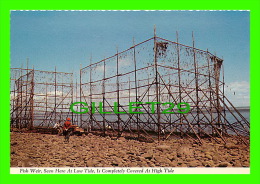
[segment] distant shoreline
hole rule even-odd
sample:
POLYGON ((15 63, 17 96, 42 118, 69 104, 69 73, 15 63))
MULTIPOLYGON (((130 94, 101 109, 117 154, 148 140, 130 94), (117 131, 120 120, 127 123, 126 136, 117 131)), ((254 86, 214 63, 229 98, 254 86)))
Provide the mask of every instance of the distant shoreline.
MULTIPOLYGON (((246 106, 242 107, 234 107, 238 110, 250 110, 250 107, 249 106, 246 106)), ((228 107, 232 110, 234 110, 234 108, 230 107, 228 107)))

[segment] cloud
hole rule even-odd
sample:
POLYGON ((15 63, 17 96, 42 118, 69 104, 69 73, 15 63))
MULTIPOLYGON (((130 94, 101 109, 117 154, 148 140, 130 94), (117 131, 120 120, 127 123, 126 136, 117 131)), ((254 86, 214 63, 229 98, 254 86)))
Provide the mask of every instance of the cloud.
POLYGON ((232 102, 234 106, 249 106, 250 104, 250 86, 249 82, 245 81, 234 81, 236 82, 227 83, 225 87, 225 96, 232 102))
POLYGON ((240 81, 242 82, 235 81, 237 82, 232 82, 226 85, 226 89, 230 91, 234 91, 233 92, 237 91, 241 94, 243 93, 247 94, 249 91, 250 87, 249 82, 245 81, 240 81))
MULTIPOLYGON (((104 71, 104 65, 102 64, 103 65, 99 65, 94 69, 94 73, 95 71, 99 73, 101 72, 102 74, 104 71)), ((107 66, 105 66, 106 72, 107 72, 110 66, 105 65, 107 66)))
POLYGON ((134 65, 134 62, 132 58, 127 57, 123 59, 120 59, 119 62, 119 67, 128 66, 132 65, 133 63, 134 65))

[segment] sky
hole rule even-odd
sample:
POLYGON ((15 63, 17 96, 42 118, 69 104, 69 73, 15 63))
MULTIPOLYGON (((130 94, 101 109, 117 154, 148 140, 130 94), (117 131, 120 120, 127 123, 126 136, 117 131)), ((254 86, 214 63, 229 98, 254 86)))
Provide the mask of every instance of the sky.
POLYGON ((56 65, 57 71, 79 73, 80 65, 83 67, 89 65, 91 55, 93 63, 115 54, 118 46, 118 51, 123 51, 133 45, 133 36, 136 44, 152 37, 153 33, 154 25, 156 25, 156 35, 169 40, 176 41, 176 31, 178 31, 179 38, 179 42, 186 45, 192 46, 192 31, 194 32, 195 42, 195 47, 204 50, 208 50, 219 57, 224 59, 225 83, 226 83, 225 90, 226 95, 235 106, 249 106, 249 91, 250 89, 249 80, 250 44, 250 12, 248 11, 11 11, 11 68, 26 67, 26 61, 29 57, 29 68, 33 67, 38 70, 53 71, 56 65))

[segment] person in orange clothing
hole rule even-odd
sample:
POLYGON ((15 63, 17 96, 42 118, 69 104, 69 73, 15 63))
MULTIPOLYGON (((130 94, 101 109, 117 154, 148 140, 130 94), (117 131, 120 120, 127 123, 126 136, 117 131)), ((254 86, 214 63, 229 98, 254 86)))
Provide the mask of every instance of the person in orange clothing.
POLYGON ((71 118, 67 118, 67 119, 64 124, 63 129, 64 130, 68 130, 71 126, 71 118))
POLYGON ((68 117, 65 123, 64 122, 63 130, 63 134, 65 137, 65 142, 69 142, 69 138, 72 133, 72 131, 70 131, 71 126, 72 128, 71 119, 69 118, 68 117))

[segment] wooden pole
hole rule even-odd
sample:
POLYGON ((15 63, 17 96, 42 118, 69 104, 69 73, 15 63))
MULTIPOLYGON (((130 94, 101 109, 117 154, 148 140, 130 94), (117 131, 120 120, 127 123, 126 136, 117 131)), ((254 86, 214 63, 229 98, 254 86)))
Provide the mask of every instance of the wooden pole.
MULTIPOLYGON (((105 65, 106 65, 105 63, 105 59, 103 62, 103 70, 104 68, 103 74, 102 93, 103 101, 102 99, 103 103, 103 112, 107 111, 106 110, 105 103, 105 79, 106 75, 105 68, 106 70, 105 65)), ((103 114, 103 133, 104 137, 106 133, 106 128, 105 124, 106 118, 105 119, 106 114, 103 114)))
POLYGON ((196 53, 195 48, 195 44, 194 35, 192 31, 192 35, 193 49, 193 53, 194 65, 195 77, 195 81, 196 97, 196 107, 197 111, 196 109, 197 115, 197 124, 199 131, 198 130, 200 136, 200 119, 199 114, 200 116, 199 111, 199 99, 198 90, 199 92, 198 85, 198 77, 197 72, 198 74, 197 68, 196 53))
MULTIPOLYGON (((92 105, 92 66, 90 68, 89 79, 90 77, 90 100, 91 106, 90 121, 90 132, 92 130, 93 126, 93 120, 92 105)), ((92 65, 92 54, 91 53, 90 61, 90 65, 92 65)))
MULTIPOLYGON (((139 102, 138 94, 138 90, 137 77, 137 68, 136 57, 135 42, 134 37, 133 39, 133 43, 134 47, 133 45, 134 62, 135 74, 134 72, 135 77, 134 82, 135 80, 135 99, 136 97, 135 101, 138 102, 139 102)), ((137 133, 138 139, 140 138, 140 133, 139 114, 135 114, 136 116, 137 133)))
MULTIPOLYGON (((157 50, 156 33, 156 27, 154 24, 154 61, 155 73, 155 77, 156 93, 156 98, 157 102, 160 102, 159 89, 159 83, 158 74, 157 57, 157 50)), ((157 103, 156 105, 157 107, 157 124, 158 132, 157 130, 158 134, 158 141, 160 141, 161 128, 160 119, 160 104, 157 103)))
MULTIPOLYGON (((120 112, 119 111, 120 104, 119 89, 119 59, 118 50, 118 46, 117 49, 117 61, 116 59, 117 63, 116 65, 117 69, 117 73, 116 77, 117 76, 116 80, 117 82, 116 81, 117 85, 117 112, 120 112)), ((117 116, 118 117, 117 124, 118 133, 118 137, 120 137, 120 114, 118 113, 117 116)))
MULTIPOLYGON (((55 103, 54 110, 55 108, 54 115, 54 120, 56 124, 56 114, 57 108, 56 110, 57 106, 56 108, 57 102, 57 74, 56 65, 55 68, 55 85, 54 83, 55 87, 55 103)), ((49 124, 48 125, 49 127, 49 124)))
MULTIPOLYGON (((177 48, 177 54, 178 70, 178 82, 179 98, 179 103, 183 102, 182 101, 182 92, 181 87, 182 89, 181 80, 181 70, 180 66, 181 68, 180 63, 180 55, 179 40, 178 33, 176 30, 176 34, 177 48)), ((182 130, 183 119, 182 118, 183 114, 179 114, 180 122, 180 127, 181 125, 180 129, 182 130)), ((181 132, 181 136, 183 136, 182 134, 181 132)))
MULTIPOLYGON (((211 82, 211 75, 210 60, 208 50, 207 48, 207 56, 208 72, 208 79, 209 85, 208 83, 209 87, 209 104, 210 112, 209 110, 210 116, 210 120, 213 125, 213 109, 212 102, 213 104, 212 97, 212 92, 211 88, 212 90, 211 85, 212 85, 211 82)), ((214 133, 214 129, 212 126, 212 134, 214 133)))
MULTIPOLYGON (((82 102, 82 94, 83 96, 82 91, 82 66, 80 63, 80 76, 79 89, 80 97, 79 95, 80 99, 80 102, 82 102)), ((80 127, 82 127, 82 114, 80 114, 80 127)), ((80 103, 80 108, 82 106, 80 103)))

